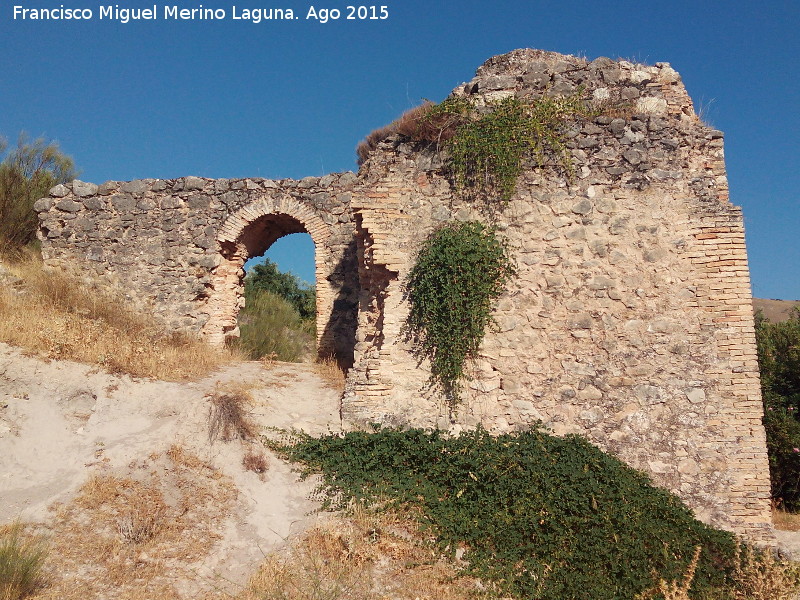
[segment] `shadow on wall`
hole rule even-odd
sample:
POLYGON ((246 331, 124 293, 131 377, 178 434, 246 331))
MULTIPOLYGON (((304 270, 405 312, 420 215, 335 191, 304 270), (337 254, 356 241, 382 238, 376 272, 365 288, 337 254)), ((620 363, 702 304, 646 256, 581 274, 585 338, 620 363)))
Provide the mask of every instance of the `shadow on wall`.
POLYGON ((351 368, 354 363, 354 352, 357 323, 359 290, 357 246, 354 238, 348 245, 343 253, 341 258, 327 278, 332 288, 336 290, 330 317, 324 328, 320 338, 319 353, 321 357, 333 356, 341 369, 346 370, 351 368))

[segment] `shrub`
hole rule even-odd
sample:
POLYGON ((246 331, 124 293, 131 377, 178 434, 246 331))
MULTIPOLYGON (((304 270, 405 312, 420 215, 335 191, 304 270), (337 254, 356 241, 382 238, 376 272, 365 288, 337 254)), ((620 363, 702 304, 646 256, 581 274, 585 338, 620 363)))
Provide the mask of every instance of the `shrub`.
POLYGON ((764 411, 764 418, 770 467, 772 497, 790 511, 800 509, 800 347, 800 313, 795 312, 792 318, 782 323, 769 323, 761 314, 756 314, 756 335, 764 411))
POLYGON ((372 501, 388 497, 398 505, 416 507, 420 519, 436 536, 441 548, 453 554, 457 548, 465 548, 466 572, 491 582, 500 594, 540 600, 631 598, 657 585, 659 580, 674 581, 682 578, 693 558, 696 546, 701 546, 693 586, 695 597, 729 584, 735 550, 733 535, 700 524, 677 497, 651 485, 648 478, 576 436, 554 437, 537 430, 493 437, 481 429, 451 439, 436 431, 382 429, 372 433, 358 432, 315 439, 300 433, 289 443, 269 443, 278 453, 306 465, 304 473, 321 472, 328 506, 340 506, 351 499, 372 501))
POLYGON ((248 298, 261 291, 268 291, 281 297, 291 304, 303 320, 315 319, 316 313, 316 297, 315 288, 307 284, 291 273, 281 272, 273 261, 266 259, 263 263, 257 264, 250 270, 245 279, 245 297, 248 298))
POLYGON ((756 315, 756 336, 758 344, 759 365, 763 389, 768 392, 787 399, 789 403, 800 403, 800 311, 796 308, 788 320, 777 323, 772 323, 765 319, 761 313, 756 315))
POLYGON ((15 522, 0 529, 0 597, 4 600, 19 600, 32 594, 43 582, 42 568, 47 555, 47 547, 41 537, 25 537, 23 524, 15 522))
POLYGON ((765 397, 765 412, 763 421, 767 437, 767 442, 771 479, 771 494, 774 500, 788 510, 797 510, 800 506, 800 423, 794 414, 797 410, 789 410, 783 406, 780 398, 768 393, 765 397))
POLYGON ((431 385, 441 388, 451 408, 457 404, 465 373, 465 361, 476 356, 486 329, 492 321, 492 303, 503 293, 506 283, 515 273, 506 245, 495 237, 495 230, 478 222, 449 223, 434 232, 423 245, 406 283, 406 292, 410 310, 405 329, 415 342, 415 349, 419 357, 429 359, 431 364, 431 385))
MULTIPOLYGON (((16 148, 8 153, 0 164, 0 251, 9 254, 15 254, 25 246, 35 241, 35 234, 38 227, 38 216, 33 210, 34 203, 46 195, 49 189, 59 183, 64 183, 73 179, 77 175, 71 158, 61 153, 57 143, 47 141, 42 138, 30 141, 25 134, 20 134, 16 148)), ((0 138, 0 154, 5 150, 5 142, 0 138)))
POLYGON ((304 321, 290 303, 272 292, 255 290, 247 295, 245 307, 241 310, 239 315, 240 337, 233 344, 252 359, 257 360, 272 354, 279 360, 290 362, 298 362, 313 343, 313 321, 304 321))

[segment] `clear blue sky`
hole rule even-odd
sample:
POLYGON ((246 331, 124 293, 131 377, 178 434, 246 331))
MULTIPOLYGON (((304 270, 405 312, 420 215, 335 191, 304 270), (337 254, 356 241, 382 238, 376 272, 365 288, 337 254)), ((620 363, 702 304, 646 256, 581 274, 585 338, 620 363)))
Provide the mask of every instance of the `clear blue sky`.
MULTIPOLYGON (((439 101, 489 57, 525 46, 572 54, 619 57, 647 62, 668 61, 681 73, 690 94, 712 124, 726 133, 726 156, 732 201, 744 208, 754 294, 761 297, 800 299, 798 232, 800 224, 798 144, 800 140, 800 86, 796 63, 800 54, 800 3, 796 1, 758 3, 749 1, 622 2, 450 1, 387 0, 388 20, 346 21, 345 3, 314 4, 318 8, 341 8, 342 19, 324 24, 305 19, 310 3, 251 0, 206 0, 202 6, 226 10, 225 21, 164 21, 162 8, 173 1, 118 0, 119 7, 157 7, 159 20, 122 23, 99 19, 100 0, 3 0, 0 4, 0 133, 13 140, 21 130, 59 140, 63 149, 74 157, 85 181, 173 178, 191 174, 208 177, 300 177, 356 168, 353 148, 361 137, 425 98, 439 101), (13 4, 28 8, 88 8, 95 14, 91 21, 13 21, 13 4), (231 19, 234 4, 238 8, 293 8, 299 20, 258 22, 231 19)), ((277 262, 308 280, 313 278, 310 252, 289 250, 277 262), (287 261, 287 257, 304 256, 305 267, 287 261)), ((179 8, 198 7, 198 0, 183 0, 179 8)))

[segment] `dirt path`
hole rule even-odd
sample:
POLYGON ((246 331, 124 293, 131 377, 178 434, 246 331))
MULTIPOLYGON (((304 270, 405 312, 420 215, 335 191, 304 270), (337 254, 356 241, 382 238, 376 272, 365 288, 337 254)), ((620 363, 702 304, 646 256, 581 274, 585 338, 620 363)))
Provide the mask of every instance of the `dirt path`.
POLYGON ((207 462, 231 480, 238 492, 235 506, 222 526, 221 537, 208 557, 192 568, 198 577, 180 590, 193 595, 208 584, 242 584, 266 553, 319 517, 308 515, 316 506, 308 497, 314 482, 300 482, 289 465, 268 455, 269 468, 263 476, 245 470, 241 462, 246 449, 241 442, 208 442, 209 394, 219 386, 233 383, 250 387, 254 400, 251 416, 260 427, 294 427, 315 434, 339 430, 338 393, 326 386, 309 365, 278 363, 268 369, 258 363, 236 364, 195 383, 176 383, 142 380, 108 374, 90 366, 64 361, 45 361, 25 356, 18 350, 0 343, 0 524, 17 519, 27 522, 46 522, 53 519, 52 504, 68 502, 92 475, 130 476, 149 457, 167 452, 173 444, 207 462))

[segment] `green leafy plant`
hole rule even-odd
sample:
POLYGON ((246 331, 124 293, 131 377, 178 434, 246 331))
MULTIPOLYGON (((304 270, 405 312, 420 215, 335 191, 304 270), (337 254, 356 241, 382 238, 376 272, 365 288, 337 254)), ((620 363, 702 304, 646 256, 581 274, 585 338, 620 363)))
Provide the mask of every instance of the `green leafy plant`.
POLYGON ((19 600, 32 594, 43 582, 42 568, 47 554, 47 548, 41 536, 30 537, 25 535, 23 525, 19 522, 15 522, 0 529, 0 597, 4 600, 19 600))
POLYGON ((600 110, 587 102, 582 89, 573 94, 560 97, 543 96, 535 98, 509 97, 479 109, 467 98, 453 96, 436 105, 428 101, 406 112, 391 124, 374 131, 358 146, 359 164, 363 163, 379 142, 391 135, 400 134, 416 142, 431 143, 447 152, 447 165, 459 193, 471 200, 479 200, 492 209, 498 200, 505 202, 513 195, 518 177, 529 160, 539 168, 549 165, 559 167, 571 178, 573 169, 565 132, 569 123, 598 114, 600 110))
MULTIPOLYGON (((61 152, 56 142, 48 142, 42 138, 30 141, 25 134, 20 134, 16 148, 8 152, 0 164, 0 251, 13 256, 19 254, 22 248, 34 242, 38 223, 38 216, 33 210, 34 202, 47 195, 48 190, 57 184, 70 181, 77 176, 72 159, 61 152)), ((5 141, 0 138, 0 154, 6 149, 5 141)))
POLYGON ((479 222, 458 222, 445 225, 431 234, 422 247, 406 284, 406 293, 410 308, 406 324, 406 331, 414 341, 416 351, 420 359, 428 358, 431 365, 431 385, 441 388, 451 409, 458 403, 467 359, 475 357, 486 330, 492 321, 492 303, 503 293, 506 284, 515 273, 506 244, 497 238, 494 229, 479 222))
POLYGON ((314 321, 302 319, 292 304, 280 296, 268 291, 255 289, 246 294, 246 304, 239 314, 240 337, 232 344, 252 359, 257 360, 270 355, 279 360, 290 362, 298 362, 313 345, 314 335, 314 321))
POLYGON ((732 584, 736 550, 733 535, 701 524, 677 497, 651 484, 648 478, 577 436, 554 437, 538 430, 495 436, 480 429, 451 438, 438 431, 378 429, 372 432, 358 432, 314 438, 303 434, 267 444, 286 458, 305 464, 304 475, 320 472, 327 507, 338 508, 351 501, 378 502, 397 508, 407 507, 435 537, 440 549, 451 554, 462 548, 467 573, 489 582, 499 596, 543 600, 590 598, 594 600, 628 599, 657 587, 660 581, 682 580, 690 565, 695 565, 690 597, 703 598, 732 584), (703 548, 695 558, 696 547, 703 548))
POLYGON ((756 337, 764 410, 764 419, 772 485, 771 489, 772 497, 790 511, 800 509, 800 346, 800 313, 795 312, 789 320, 777 323, 769 323, 761 314, 756 314, 756 337))
POLYGON ((594 114, 588 104, 579 93, 562 97, 541 96, 535 99, 509 97, 489 106, 489 110, 476 116, 475 111, 467 112, 464 100, 447 100, 430 111, 428 119, 437 119, 442 114, 468 116, 444 145, 449 153, 449 163, 457 188, 469 198, 479 199, 490 205, 495 199, 508 202, 514 192, 517 180, 527 161, 531 160, 538 168, 550 164, 562 168, 571 178, 573 169, 564 134, 566 122, 594 114))

